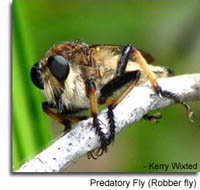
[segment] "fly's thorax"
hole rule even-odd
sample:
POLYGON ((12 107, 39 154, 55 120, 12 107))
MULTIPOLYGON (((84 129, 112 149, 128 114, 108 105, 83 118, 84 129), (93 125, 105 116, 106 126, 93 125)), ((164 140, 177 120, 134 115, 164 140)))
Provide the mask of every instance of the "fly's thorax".
MULTIPOLYGON (((101 72, 103 77, 102 78, 102 83, 105 84, 114 78, 115 76, 118 65, 119 59, 120 59, 120 55, 119 54, 115 54, 108 49, 109 50, 105 49, 100 51, 95 54, 95 60, 97 65, 99 65, 99 69, 101 72)), ((148 64, 148 69, 152 71, 153 75, 155 75, 156 78, 163 78, 168 77, 169 73, 168 69, 165 68, 165 67, 150 65, 152 64, 148 64)), ((141 77, 138 84, 139 84, 143 83, 147 81, 147 78, 144 73, 139 64, 131 59, 128 62, 126 69, 126 72, 138 70, 142 71, 141 72, 141 77)))

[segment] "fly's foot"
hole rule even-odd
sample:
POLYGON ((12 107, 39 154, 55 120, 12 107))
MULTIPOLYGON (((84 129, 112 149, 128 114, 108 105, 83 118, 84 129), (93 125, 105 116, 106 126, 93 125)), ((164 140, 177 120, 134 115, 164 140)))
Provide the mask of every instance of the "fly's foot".
POLYGON ((89 159, 93 158, 92 159, 96 160, 98 158, 96 154, 95 155, 95 151, 91 151, 87 153, 87 158, 89 159))
POLYGON ((110 138, 106 138, 105 134, 102 131, 102 127, 101 129, 100 124, 104 124, 96 117, 94 118, 93 119, 93 126, 95 129, 96 134, 98 135, 100 139, 99 139, 101 143, 101 146, 93 151, 88 152, 87 156, 89 160, 91 158, 96 160, 99 157, 103 155, 103 153, 106 153, 108 149, 108 145, 110 145, 112 141, 111 139, 113 136, 112 134, 111 136, 112 132, 109 137, 110 138))
POLYGON ((101 156, 103 155, 103 153, 107 152, 108 148, 109 145, 114 141, 115 135, 115 127, 116 129, 114 118, 113 109, 113 105, 111 104, 109 105, 108 106, 108 110, 107 114, 109 122, 109 135, 107 138, 106 136, 102 131, 102 127, 101 129, 100 124, 101 124, 105 125, 98 119, 97 115, 93 115, 93 126, 95 129, 96 134, 99 136, 100 140, 101 146, 94 151, 88 153, 88 157, 89 159, 91 158, 96 159, 101 156))
POLYGON ((161 113, 156 113, 152 115, 149 115, 147 114, 143 116, 143 119, 151 121, 153 123, 157 123, 160 121, 158 120, 162 118, 162 117, 161 113))
POLYGON ((195 121, 195 116, 193 112, 192 111, 191 107, 183 101, 181 99, 179 96, 171 92, 164 90, 161 89, 161 87, 158 87, 156 90, 157 94, 163 97, 171 99, 178 103, 182 104, 185 108, 190 121, 193 122, 195 121))
POLYGON ((105 134, 101 131, 99 131, 98 135, 100 139, 101 145, 98 149, 97 154, 96 154, 98 157, 103 155, 104 151, 106 153, 108 149, 108 145, 110 145, 112 141, 108 138, 106 138, 105 134))
POLYGON ((107 150, 107 146, 111 143, 108 139, 106 139, 102 142, 101 147, 99 147, 93 151, 88 152, 87 154, 87 158, 90 159, 91 159, 91 158, 95 160, 99 157, 103 155, 103 153, 106 153, 108 149, 107 150))
POLYGON ((91 158, 95 160, 99 157, 103 155, 104 151, 100 146, 99 148, 98 148, 93 151, 87 153, 87 158, 90 159, 91 159, 91 158))
POLYGON ((62 136, 63 136, 68 133, 71 129, 71 122, 69 121, 70 120, 64 119, 62 123, 63 123, 64 127, 63 133, 62 136))

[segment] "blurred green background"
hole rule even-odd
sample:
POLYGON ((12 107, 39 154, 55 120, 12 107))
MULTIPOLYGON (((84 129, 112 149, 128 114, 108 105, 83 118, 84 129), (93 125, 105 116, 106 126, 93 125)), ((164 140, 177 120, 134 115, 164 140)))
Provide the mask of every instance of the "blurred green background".
MULTIPOLYGON (((155 59, 155 64, 171 67, 175 72, 175 75, 200 72, 200 6, 199 1, 190 0, 180 1, 131 1, 127 2, 119 1, 74 1, 32 0, 27 1, 23 0, 14 0, 12 6, 12 50, 13 64, 12 62, 13 84, 12 145, 12 168, 14 172, 22 163, 30 159, 50 144, 59 135, 63 128, 50 119, 42 110, 41 104, 44 99, 40 90, 33 85, 30 79, 30 70, 33 64, 42 58, 47 50, 53 45, 63 41, 72 41, 78 39, 82 40, 89 44, 113 44, 122 45, 131 44, 138 48, 151 53, 155 59)), ((116 138, 114 145, 109 146, 109 151, 97 160, 88 160, 86 156, 82 158, 68 169, 67 172, 158 172, 162 170, 148 170, 148 162, 163 163, 179 162, 184 163, 197 163, 200 169, 200 101, 190 104, 197 118, 195 123, 190 123, 183 106, 179 105, 173 105, 160 111, 164 117, 157 125, 146 121, 139 122, 123 130, 116 138)), ((187 172, 195 170, 179 170, 179 172, 187 172)))

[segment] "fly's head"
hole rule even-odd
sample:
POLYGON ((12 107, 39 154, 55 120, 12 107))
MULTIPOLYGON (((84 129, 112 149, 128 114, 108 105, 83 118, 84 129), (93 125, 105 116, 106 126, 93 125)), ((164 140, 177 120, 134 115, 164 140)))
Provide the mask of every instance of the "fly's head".
POLYGON ((62 110, 62 99, 61 97, 63 92, 66 88, 66 84, 69 77, 70 69, 70 62, 66 53, 65 49, 54 47, 48 52, 47 53, 46 57, 39 62, 35 63, 32 68, 30 73, 32 81, 36 87, 37 87, 43 90, 46 97, 48 101, 55 103, 59 112, 60 111, 62 110))

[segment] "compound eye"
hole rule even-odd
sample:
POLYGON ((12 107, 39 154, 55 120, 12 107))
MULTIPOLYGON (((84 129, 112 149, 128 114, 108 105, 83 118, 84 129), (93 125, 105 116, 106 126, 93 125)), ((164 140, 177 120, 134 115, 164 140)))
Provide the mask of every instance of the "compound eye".
POLYGON ((65 58, 64 57, 59 55, 54 55, 56 56, 52 56, 48 58, 48 65, 51 72, 59 81, 63 82, 67 77, 69 73, 69 65, 65 58))
POLYGON ((41 77, 41 74, 39 68, 40 63, 38 62, 34 64, 32 68, 30 73, 31 79, 34 85, 39 88, 42 89, 44 89, 44 85, 43 81, 41 77))

